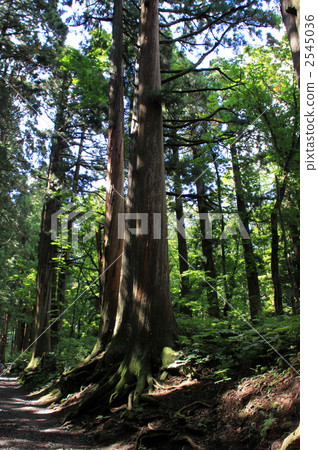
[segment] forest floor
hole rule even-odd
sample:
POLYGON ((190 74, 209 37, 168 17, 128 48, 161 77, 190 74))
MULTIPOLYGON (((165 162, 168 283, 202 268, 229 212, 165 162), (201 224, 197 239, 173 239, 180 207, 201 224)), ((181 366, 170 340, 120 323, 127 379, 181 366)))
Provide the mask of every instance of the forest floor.
POLYGON ((216 384, 210 380, 203 381, 175 376, 161 384, 151 396, 152 402, 143 403, 133 412, 126 411, 126 405, 112 408, 109 413, 93 423, 87 418, 85 425, 88 430, 94 431, 106 447, 102 448, 127 450, 138 449, 178 449, 182 450, 191 449, 203 450, 214 449, 220 450, 239 449, 279 449, 286 436, 296 429, 299 423, 299 379, 289 370, 279 374, 274 372, 244 379, 239 382, 228 382, 216 384))
MULTIPOLYGON (((204 373, 193 376, 170 375, 167 379, 158 383, 154 392, 144 398, 133 411, 128 411, 126 404, 115 405, 106 413, 97 417, 85 416, 75 424, 66 423, 62 428, 58 423, 65 406, 76 405, 80 397, 94 387, 90 386, 69 398, 59 406, 52 409, 43 408, 51 402, 48 396, 42 398, 42 408, 37 401, 30 399, 35 397, 26 395, 13 378, 1 378, 0 448, 17 449, 42 448, 69 449, 85 449, 90 448, 115 450, 150 449, 203 450, 268 449, 275 450, 280 448, 284 438, 297 428, 299 421, 299 379, 292 370, 278 371, 274 369, 265 373, 244 378, 237 381, 230 380, 218 383, 204 377, 204 373)), ((298 443, 290 448, 299 449, 298 443)))

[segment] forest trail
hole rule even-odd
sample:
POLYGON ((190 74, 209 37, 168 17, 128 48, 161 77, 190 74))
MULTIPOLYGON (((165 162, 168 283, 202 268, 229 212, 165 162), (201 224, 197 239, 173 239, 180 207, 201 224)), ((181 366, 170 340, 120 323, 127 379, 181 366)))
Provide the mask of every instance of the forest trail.
POLYGON ((20 450, 31 449, 83 449, 96 448, 94 445, 90 445, 89 438, 85 435, 78 433, 72 432, 61 426, 58 419, 59 413, 56 411, 42 407, 37 400, 30 400, 25 392, 18 384, 16 378, 8 377, 0 377, 0 448, 11 450, 16 449, 20 450))

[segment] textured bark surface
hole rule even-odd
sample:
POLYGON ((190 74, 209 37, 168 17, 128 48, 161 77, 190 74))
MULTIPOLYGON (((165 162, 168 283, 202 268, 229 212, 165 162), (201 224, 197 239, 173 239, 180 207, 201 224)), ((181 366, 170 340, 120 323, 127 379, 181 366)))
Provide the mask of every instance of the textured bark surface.
MULTIPOLYGON (((141 9, 141 36, 139 80, 137 116, 138 120, 133 122, 138 126, 134 131, 130 158, 128 203, 129 213, 147 213, 149 227, 146 233, 142 233, 135 220, 131 227, 136 229, 136 234, 126 233, 125 250, 121 279, 119 302, 114 333, 106 350, 99 361, 93 359, 85 365, 72 373, 75 380, 82 376, 87 378, 88 365, 96 364, 98 387, 88 397, 83 400, 75 412, 71 412, 64 418, 78 416, 84 413, 106 409, 115 399, 129 394, 129 408, 136 402, 144 389, 152 386, 152 374, 160 368, 165 348, 174 344, 176 330, 170 294, 167 234, 166 199, 162 117, 160 97, 160 75, 158 1, 150 2, 143 1, 141 9), (160 237, 154 230, 154 218, 160 218, 160 237)), ((70 376, 65 379, 66 383, 71 382, 70 376)), ((95 379, 93 374, 90 379, 95 379)))
POLYGON ((124 240, 118 236, 119 224, 119 214, 124 213, 124 113, 123 96, 124 92, 123 79, 123 43, 122 20, 122 1, 114 1, 112 42, 111 55, 111 72, 109 103, 108 159, 107 166, 106 205, 105 222, 102 295, 101 304, 101 318, 98 341, 95 350, 97 351, 104 350, 111 338, 114 330, 118 303, 123 246, 124 240))
POLYGON ((280 0, 282 18, 286 29, 290 47, 292 56, 295 73, 296 74, 298 89, 300 86, 300 44, 299 25, 300 15, 299 0, 280 0))
POLYGON ((134 340, 132 352, 136 355, 146 354, 150 361, 160 360, 162 348, 173 343, 174 321, 170 295, 167 230, 165 175, 163 141, 163 129, 160 92, 161 88, 159 45, 158 1, 151 2, 143 1, 141 7, 141 45, 140 54, 138 122, 136 149, 136 163, 135 178, 132 188, 132 211, 138 213, 148 213, 148 234, 141 234, 140 228, 133 240, 133 253, 136 263, 131 268, 133 275, 133 286, 132 325, 134 340), (161 232, 157 237, 154 230, 155 218, 159 218, 161 232))

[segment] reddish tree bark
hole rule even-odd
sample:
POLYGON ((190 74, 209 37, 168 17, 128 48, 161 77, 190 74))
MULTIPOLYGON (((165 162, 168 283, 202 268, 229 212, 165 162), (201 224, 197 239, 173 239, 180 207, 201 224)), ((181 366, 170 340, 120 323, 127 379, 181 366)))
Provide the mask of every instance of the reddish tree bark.
POLYGON ((108 156, 107 169, 106 202, 104 244, 103 265, 102 270, 103 276, 101 306, 101 318, 98 339, 93 354, 105 349, 113 334, 117 312, 124 239, 118 235, 119 229, 119 217, 124 211, 124 110, 123 97, 124 93, 123 78, 123 42, 122 19, 122 1, 114 1, 113 22, 113 32, 111 54, 111 61, 112 71, 110 83, 109 106, 108 156))
POLYGON ((280 0, 282 18, 286 29, 290 47, 293 61, 294 68, 296 76, 298 88, 300 88, 300 42, 299 25, 300 15, 299 0, 280 0))

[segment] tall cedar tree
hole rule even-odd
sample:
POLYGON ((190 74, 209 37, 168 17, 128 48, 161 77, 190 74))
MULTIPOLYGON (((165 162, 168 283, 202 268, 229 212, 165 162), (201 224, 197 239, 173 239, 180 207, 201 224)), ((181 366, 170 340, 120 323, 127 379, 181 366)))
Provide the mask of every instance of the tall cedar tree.
POLYGON ((132 150, 133 157, 131 162, 133 166, 128 195, 131 202, 131 211, 137 213, 147 213, 149 225, 148 234, 142 234, 140 227, 131 241, 133 247, 125 246, 125 252, 131 251, 133 258, 129 256, 123 260, 130 262, 128 278, 131 284, 125 291, 128 297, 120 300, 132 303, 127 325, 131 332, 131 336, 119 368, 111 377, 106 374, 103 379, 108 381, 101 383, 98 389, 79 406, 76 415, 93 408, 104 408, 117 397, 128 393, 132 385, 136 386, 130 398, 130 402, 135 402, 147 386, 151 387, 153 370, 160 367, 165 349, 173 345, 175 336, 175 324, 170 293, 167 235, 167 229, 162 112, 160 96, 161 89, 159 45, 158 1, 141 1, 141 36, 138 99, 138 124, 136 140, 136 148, 132 150), (159 239, 154 230, 154 220, 161 217, 161 235, 159 239))
POLYGON ((101 307, 101 319, 98 339, 93 353, 97 353, 101 350, 104 350, 106 345, 111 339, 114 329, 117 311, 120 281, 121 266, 124 240, 118 235, 119 227, 119 217, 124 211, 124 110, 123 97, 124 93, 123 78, 123 41, 122 18, 122 2, 119 0, 114 2, 112 43, 111 54, 111 75, 109 101, 108 159, 107 168, 106 203, 103 265, 103 275, 101 307))

